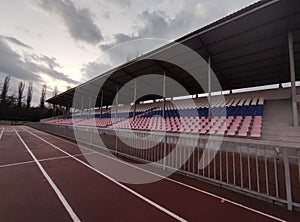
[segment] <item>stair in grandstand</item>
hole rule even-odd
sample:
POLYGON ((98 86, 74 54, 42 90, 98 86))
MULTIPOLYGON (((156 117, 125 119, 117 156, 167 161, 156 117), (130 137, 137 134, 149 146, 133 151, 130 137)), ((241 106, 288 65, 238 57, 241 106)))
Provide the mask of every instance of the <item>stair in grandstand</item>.
POLYGON ((300 127, 293 127, 293 123, 292 104, 290 99, 283 99, 279 100, 265 100, 264 115, 262 129, 262 139, 280 141, 284 141, 291 142, 300 143, 300 127))
POLYGON ((263 122, 262 133, 262 138, 267 140, 284 141, 300 143, 300 127, 296 127, 282 123, 270 122, 265 121, 263 122))

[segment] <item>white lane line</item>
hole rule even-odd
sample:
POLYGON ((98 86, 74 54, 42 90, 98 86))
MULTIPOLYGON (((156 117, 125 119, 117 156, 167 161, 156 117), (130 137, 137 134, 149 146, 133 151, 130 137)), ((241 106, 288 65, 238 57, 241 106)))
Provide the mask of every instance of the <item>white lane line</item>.
POLYGON ((4 128, 3 126, 0 134, 0 140, 1 140, 4 130, 4 128))
POLYGON ((80 220, 71 207, 61 192, 50 177, 44 169, 40 163, 31 151, 27 145, 17 131, 16 131, 14 127, 13 129, 25 147, 32 157, 42 173, 47 180, 50 185, 55 192, 57 196, 67 211, 73 220, 73 221, 80 222, 80 220))
MULTIPOLYGON (((25 161, 21 162, 11 163, 8 164, 0 165, 0 168, 10 167, 24 165, 32 163, 35 163, 35 161, 25 161)), ((61 156, 59 157, 55 157, 42 159, 38 159, 39 162, 42 162, 56 160, 70 158, 70 156, 61 156)), ((72 155, 77 157, 79 156, 83 156, 87 155, 96 154, 96 152, 88 152, 90 153, 78 154, 72 155)))
POLYGON ((7 164, 1 165, 0 168, 10 167, 15 166, 23 165, 27 164, 34 163, 34 161, 23 161, 25 162, 20 162, 7 164))
POLYGON ((139 198, 156 208, 172 217, 178 221, 187 222, 187 220, 183 218, 169 210, 161 206, 153 201, 142 195, 133 190, 119 182, 105 174, 79 159, 71 155, 67 152, 61 149, 55 145, 51 143, 37 135, 25 129, 23 129, 32 135, 38 138, 44 142, 48 144, 54 148, 62 152, 67 155, 68 155, 75 160, 92 170, 106 178, 129 192, 139 198))
POLYGON ((261 215, 278 221, 285 222, 287 221, 279 218, 260 211, 254 209, 241 204, 222 197, 208 192, 192 186, 178 181, 172 179, 150 171, 144 169, 130 164, 129 163, 120 161, 120 160, 97 152, 97 154, 108 158, 124 164, 129 166, 133 168, 135 168, 153 175, 163 179, 165 179, 169 181, 185 187, 207 195, 218 199, 224 200, 229 203, 231 203, 231 204, 245 209, 250 211, 261 215))
MULTIPOLYGON (((227 202, 250 211, 275 220, 283 222, 287 222, 285 220, 260 211, 244 205, 228 199, 200 189, 187 184, 181 182, 161 175, 144 169, 131 164, 127 162, 121 160, 117 158, 114 158, 93 150, 82 145, 79 146, 83 148, 90 151, 93 151, 97 154, 108 158, 116 161, 123 164, 142 171, 153 175, 177 184, 185 187, 202 193, 215 198, 224 200, 227 202)), ((40 131, 38 131, 44 133, 52 137, 68 143, 73 145, 78 146, 77 144, 68 140, 66 140, 57 136, 40 131)))
MULTIPOLYGON (((39 162, 41 162, 55 160, 70 158, 70 156, 68 155, 64 155, 66 156, 52 157, 50 158, 38 159, 39 162)), ((75 157, 88 155, 95 154, 96 154, 96 152, 92 151, 93 152, 78 154, 70 155, 75 157)))

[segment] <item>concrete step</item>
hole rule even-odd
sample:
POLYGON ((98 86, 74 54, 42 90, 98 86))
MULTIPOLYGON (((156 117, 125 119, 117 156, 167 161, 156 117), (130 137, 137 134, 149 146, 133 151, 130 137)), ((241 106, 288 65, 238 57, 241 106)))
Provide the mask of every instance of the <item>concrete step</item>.
POLYGON ((280 126, 285 127, 283 126, 290 127, 292 126, 292 123, 284 122, 277 122, 265 121, 263 117, 263 121, 262 126, 265 127, 269 127, 280 126))
POLYGON ((299 137, 300 140, 300 132, 298 131, 292 131, 276 130, 263 130, 262 133, 263 135, 278 136, 282 136, 299 137))
POLYGON ((300 127, 287 126, 287 125, 275 123, 268 123, 264 124, 264 122, 262 128, 262 133, 263 135, 276 136, 284 136, 299 137, 300 139, 300 127))
POLYGON ((287 126, 292 125, 292 110, 291 101, 287 99, 282 99, 284 100, 266 100, 265 102, 264 109, 263 126, 265 126, 267 122, 274 124, 287 126))
POLYGON ((263 120, 262 126, 263 128, 268 129, 279 128, 281 127, 282 129, 289 130, 299 130, 300 128, 300 127, 294 127, 292 123, 276 122, 264 122, 263 120))
POLYGON ((288 136, 280 135, 282 136, 276 135, 278 136, 274 135, 268 135, 262 134, 261 140, 262 139, 275 141, 288 142, 299 143, 299 148, 300 146, 300 137, 298 136, 288 136))

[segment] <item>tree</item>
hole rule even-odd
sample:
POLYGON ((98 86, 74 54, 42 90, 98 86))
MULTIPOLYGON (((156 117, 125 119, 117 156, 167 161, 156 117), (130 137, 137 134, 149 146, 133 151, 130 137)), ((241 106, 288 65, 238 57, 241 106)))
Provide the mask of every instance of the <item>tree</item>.
POLYGON ((57 96, 58 94, 58 89, 56 85, 54 88, 53 95, 53 96, 57 96))
POLYGON ((41 92, 40 104, 40 108, 42 109, 45 108, 45 99, 47 87, 46 84, 43 84, 41 92))
POLYGON ((1 96, 1 103, 5 103, 5 102, 7 98, 8 89, 9 89, 10 76, 6 76, 8 77, 5 77, 2 89, 1 96))
POLYGON ((18 86, 18 107, 21 107, 22 106, 22 102, 23 94, 25 86, 25 82, 23 82, 21 81, 18 86))
POLYGON ((32 82, 29 82, 28 88, 27 91, 27 96, 26 105, 27 109, 29 109, 31 105, 32 96, 33 92, 33 87, 32 82))
POLYGON ((8 109, 15 109, 15 108, 17 105, 17 97, 16 99, 15 95, 9 95, 11 96, 7 96, 6 99, 6 105, 8 109))
MULTIPOLYGON (((53 98, 54 97, 58 95, 58 89, 56 85, 54 88, 53 94, 53 98)), ((56 104, 53 104, 53 112, 55 113, 56 112, 56 108, 57 108, 56 104)))

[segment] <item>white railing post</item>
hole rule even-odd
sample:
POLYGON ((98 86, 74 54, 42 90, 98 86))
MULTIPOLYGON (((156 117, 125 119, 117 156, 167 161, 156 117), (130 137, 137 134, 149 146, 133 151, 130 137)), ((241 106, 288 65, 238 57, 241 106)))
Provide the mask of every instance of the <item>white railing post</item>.
POLYGON ((291 186, 290 169, 289 165, 289 161, 288 154, 286 149, 285 148, 283 153, 284 167, 285 175, 286 191, 286 197, 288 210, 292 210, 292 201, 291 186))

